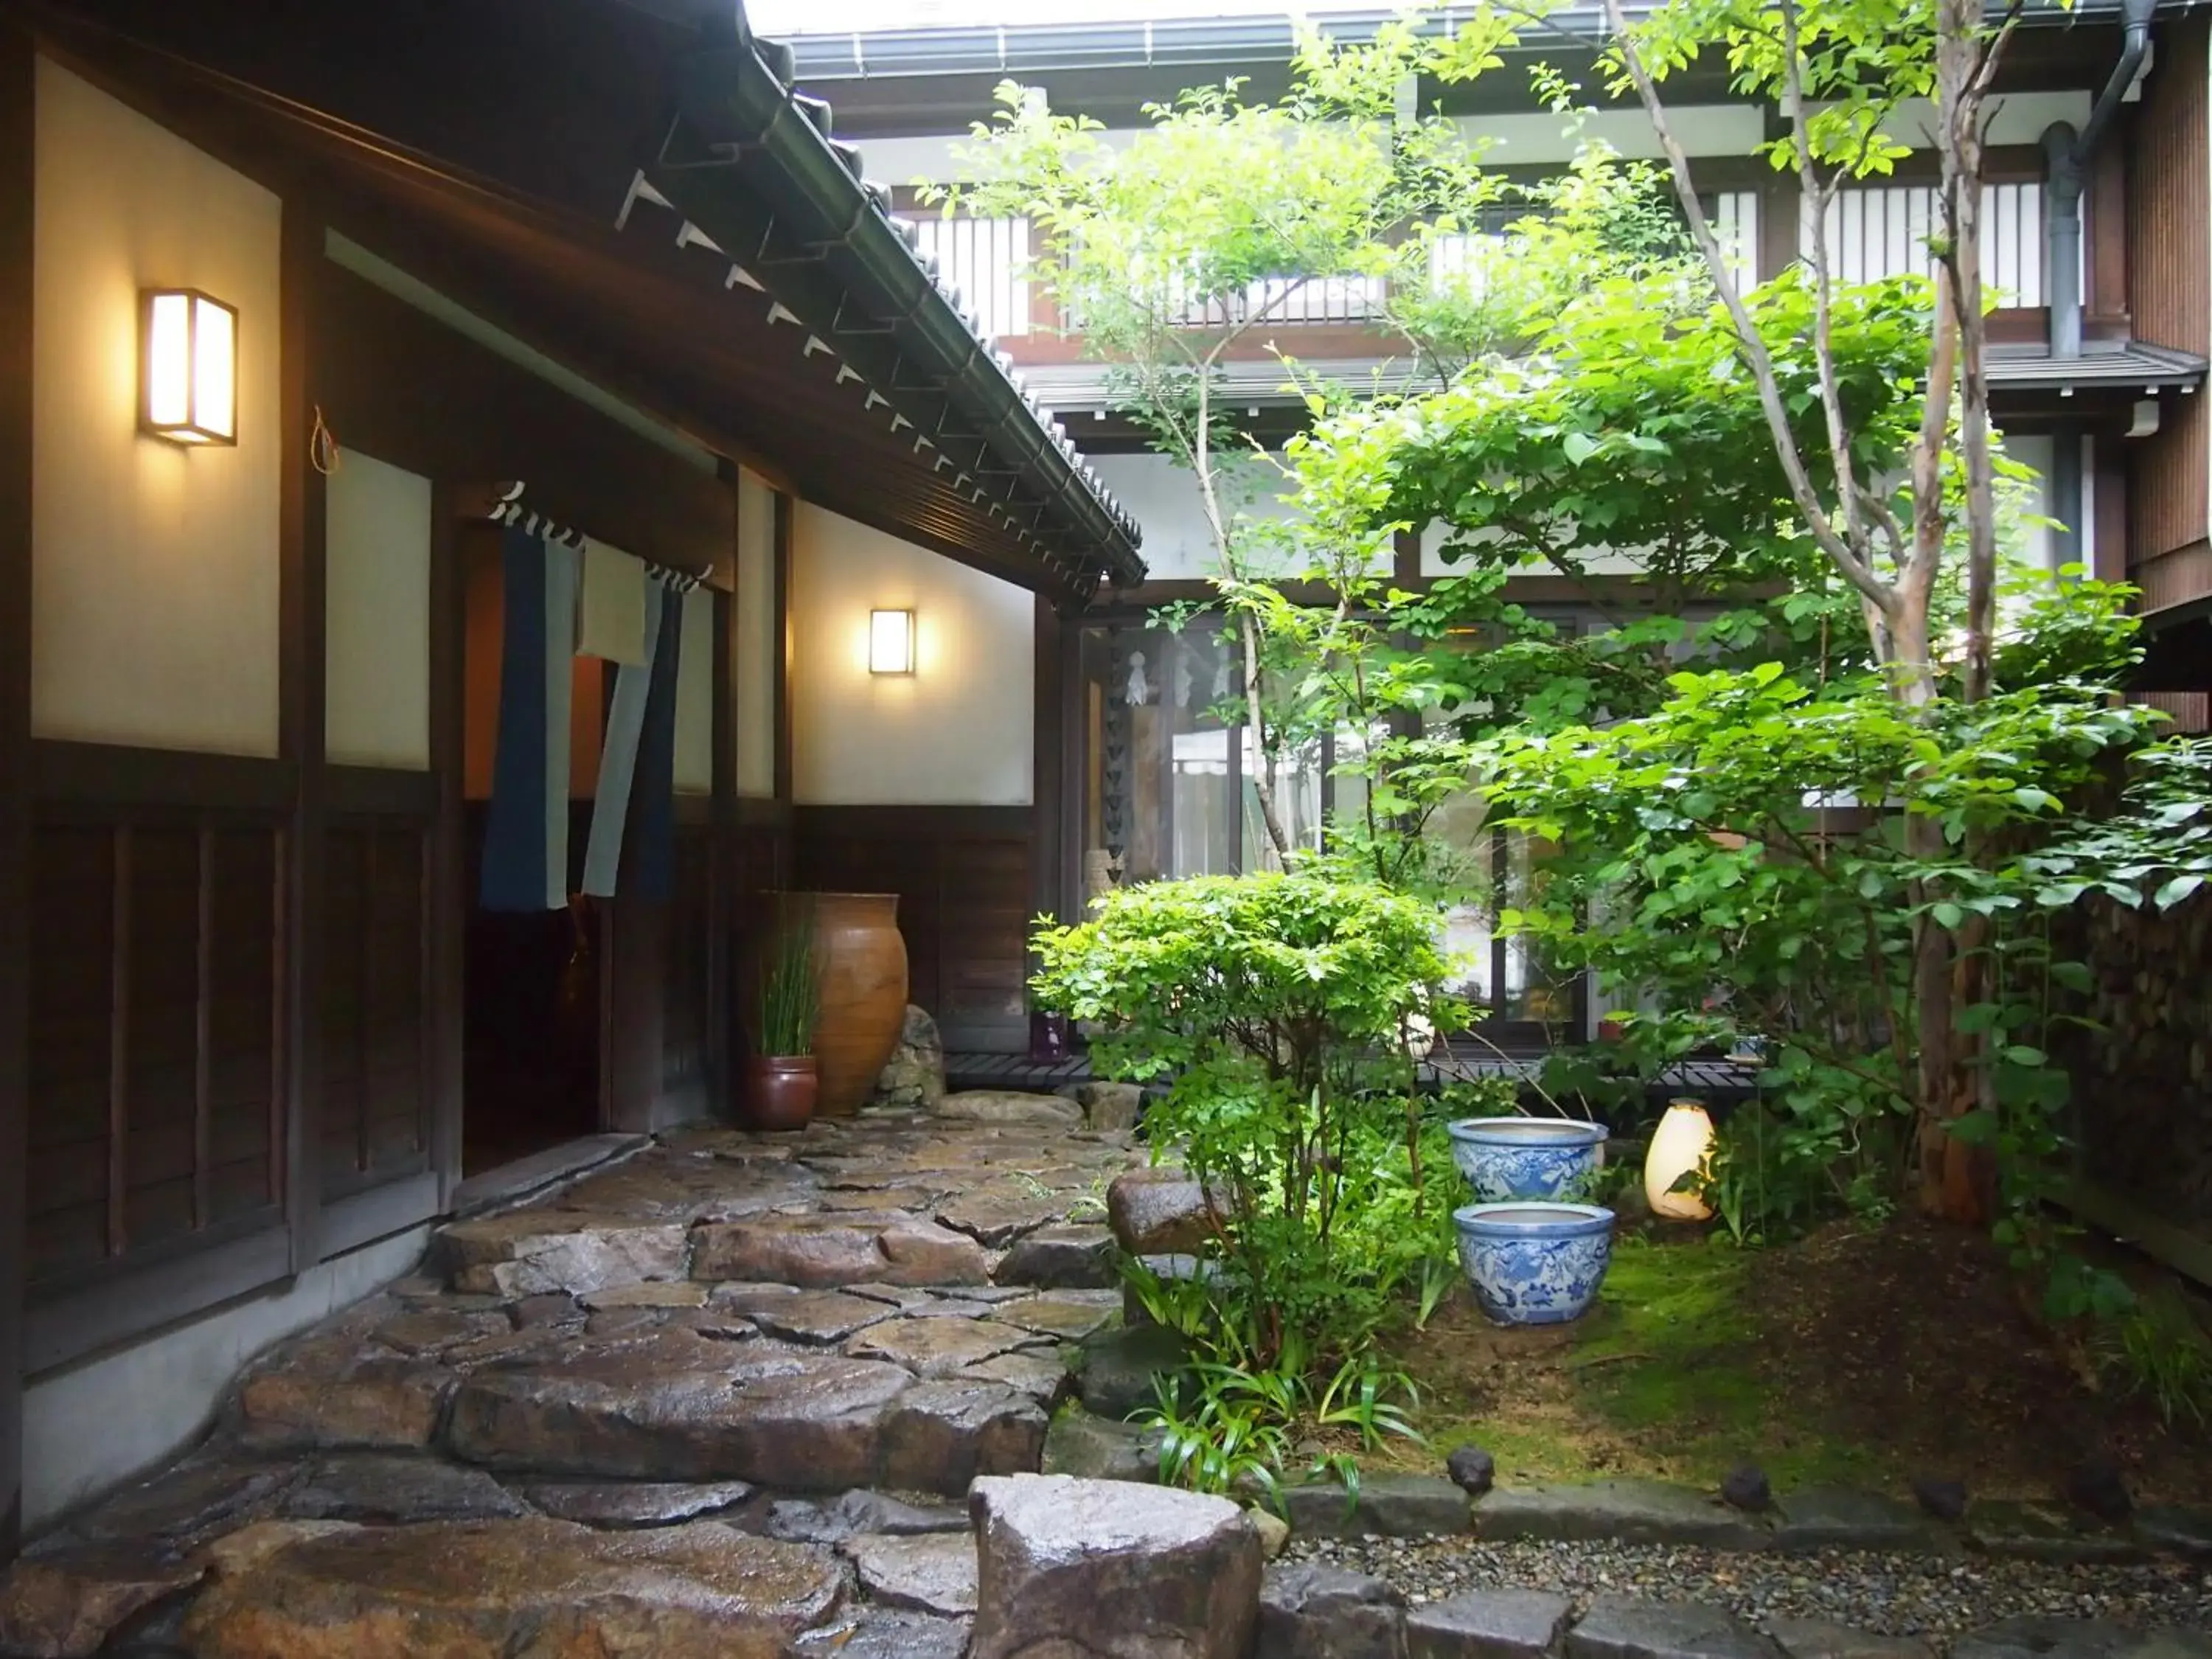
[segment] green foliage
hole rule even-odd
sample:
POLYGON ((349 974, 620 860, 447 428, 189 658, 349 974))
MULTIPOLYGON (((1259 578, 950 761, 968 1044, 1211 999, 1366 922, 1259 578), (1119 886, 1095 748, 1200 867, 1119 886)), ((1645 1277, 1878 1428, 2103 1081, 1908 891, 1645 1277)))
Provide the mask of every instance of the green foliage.
POLYGON ((2212 1335, 2185 1293, 2171 1287, 2139 1301, 2100 1328, 2094 1340, 2095 1357, 2101 1371, 2129 1392, 2150 1401, 2168 1429, 2183 1425, 2201 1431, 2212 1425, 2212 1335))
POLYGON ((758 998, 757 1052, 768 1056, 794 1057, 811 1054, 819 1004, 819 975, 811 920, 802 913, 787 918, 775 936, 772 950, 765 964, 758 998))
MULTIPOLYGON (((1324 1377, 1302 1366, 1297 1355, 1286 1355, 1270 1366, 1206 1360, 1194 1367, 1194 1378, 1180 1386, 1158 1382, 1154 1406, 1139 1413, 1137 1421, 1163 1432, 1158 1467, 1163 1482, 1209 1493, 1256 1489, 1273 1508, 1282 1510, 1280 1473, 1292 1457, 1291 1430, 1298 1426, 1356 1434, 1363 1449, 1374 1450, 1393 1437, 1425 1444, 1409 1414, 1418 1405, 1418 1393, 1404 1373, 1384 1369, 1372 1356, 1349 1357, 1324 1377)), ((1360 1469, 1353 1454, 1322 1451, 1309 1461, 1308 1476, 1339 1480, 1356 1503, 1360 1469)))

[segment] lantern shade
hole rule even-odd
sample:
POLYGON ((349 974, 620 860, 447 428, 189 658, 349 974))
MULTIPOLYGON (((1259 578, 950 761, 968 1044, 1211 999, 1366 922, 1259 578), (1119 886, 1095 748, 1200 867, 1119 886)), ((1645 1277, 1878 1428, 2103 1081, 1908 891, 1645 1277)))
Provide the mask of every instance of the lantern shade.
POLYGON ((1697 1190, 1674 1190, 1684 1176, 1706 1170, 1715 1137, 1712 1123, 1704 1106, 1696 1101, 1679 1100, 1670 1103, 1650 1143, 1644 1168, 1646 1199, 1655 1215, 1672 1220, 1703 1221, 1713 1212, 1697 1190))
POLYGON ((237 441, 237 313, 234 308, 198 290, 187 289, 147 289, 142 295, 140 426, 149 434, 185 446, 234 446, 237 441))
POLYGON ((914 631, 915 612, 904 609, 877 610, 871 611, 868 647, 868 663, 871 674, 902 675, 915 672, 914 631))

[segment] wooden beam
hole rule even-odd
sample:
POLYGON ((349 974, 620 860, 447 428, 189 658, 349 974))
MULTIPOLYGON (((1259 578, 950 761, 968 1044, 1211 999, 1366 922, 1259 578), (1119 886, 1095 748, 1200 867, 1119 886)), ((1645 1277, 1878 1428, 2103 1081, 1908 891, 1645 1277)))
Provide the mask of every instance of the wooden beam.
POLYGON ((1066 912, 1063 860, 1064 783, 1067 765, 1062 732, 1063 621, 1051 601, 1041 596, 1036 600, 1033 629, 1033 732, 1030 913, 1067 922, 1075 919, 1066 912))
POLYGON ((317 1237, 322 1169, 322 953, 325 927, 325 731, 327 649, 324 476, 313 462, 311 439, 316 410, 326 395, 322 363, 315 356, 325 264, 323 221, 296 192, 284 200, 281 245, 281 389, 279 748, 295 782, 286 839, 287 876, 282 984, 284 1006, 285 1213, 290 1233, 292 1272, 302 1273, 321 1260, 317 1237))
POLYGON ((28 37, 14 21, 0 17, 0 1565, 13 1559, 21 1543, 22 1380, 24 1370, 24 1238, 29 1105, 27 1071, 31 811, 23 780, 28 769, 32 634, 32 362, 36 124, 35 59, 28 37))
POLYGON ((470 898, 465 891, 465 641, 466 595, 462 525, 449 484, 433 483, 431 505, 429 684, 430 756, 436 792, 436 816, 431 840, 428 995, 430 1000, 429 1156, 437 1181, 437 1210, 447 1213, 462 1176, 465 971, 465 938, 470 898))
MULTIPOLYGON (((710 1092, 718 1108, 735 1098, 735 1056, 732 1051, 730 1015, 734 1005, 734 969, 731 943, 735 917, 734 900, 738 856, 737 690, 739 653, 738 604, 733 580, 732 590, 713 592, 712 701, 710 726, 712 757, 709 834, 706 1048, 710 1092)), ((729 563, 735 577, 742 515, 735 512, 740 485, 738 469, 731 465, 723 475, 734 507, 729 563)))

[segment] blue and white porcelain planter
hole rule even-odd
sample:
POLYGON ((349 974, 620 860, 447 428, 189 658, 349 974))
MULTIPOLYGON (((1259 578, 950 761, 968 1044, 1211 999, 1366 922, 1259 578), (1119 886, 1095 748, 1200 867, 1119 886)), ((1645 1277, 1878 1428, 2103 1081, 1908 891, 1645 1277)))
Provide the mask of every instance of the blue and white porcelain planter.
POLYGON ((1454 1212, 1462 1265, 1483 1314, 1497 1323, 1511 1326, 1561 1323, 1580 1317, 1593 1303, 1608 1267, 1614 1215, 1610 1209, 1589 1205, 1515 1202, 1470 1205, 1454 1212))
POLYGON ((1455 1160, 1478 1204, 1518 1200, 1553 1202, 1581 1196, 1601 1164, 1609 1133, 1603 1124, 1565 1119, 1509 1116, 1460 1120, 1448 1125, 1455 1160))

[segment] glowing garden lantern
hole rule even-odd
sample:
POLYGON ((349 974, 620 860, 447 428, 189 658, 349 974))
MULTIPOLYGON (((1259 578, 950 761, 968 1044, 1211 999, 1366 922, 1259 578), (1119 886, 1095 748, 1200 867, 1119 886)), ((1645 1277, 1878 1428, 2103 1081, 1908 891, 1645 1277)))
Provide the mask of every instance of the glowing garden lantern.
POLYGON ((1703 1221, 1713 1212, 1697 1190, 1675 1190, 1685 1176, 1706 1170, 1714 1140, 1714 1127, 1704 1106, 1693 1099, 1671 1102, 1650 1141, 1644 1164, 1644 1185, 1647 1200, 1654 1214, 1669 1220, 1703 1221))

